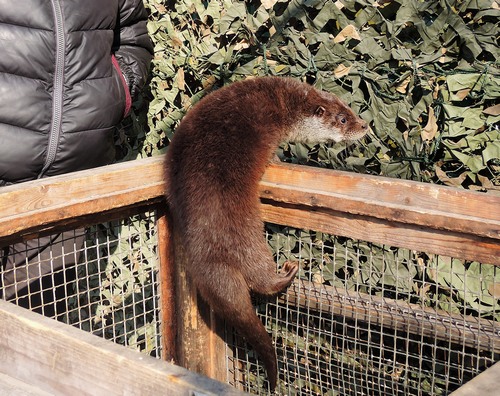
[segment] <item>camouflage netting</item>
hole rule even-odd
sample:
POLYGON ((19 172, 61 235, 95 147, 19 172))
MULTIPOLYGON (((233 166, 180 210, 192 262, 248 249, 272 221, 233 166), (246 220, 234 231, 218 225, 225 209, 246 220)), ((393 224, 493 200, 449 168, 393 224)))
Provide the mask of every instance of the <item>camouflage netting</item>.
POLYGON ((374 134, 356 146, 306 147, 299 145, 282 146, 281 155, 285 160, 322 166, 478 189, 498 190, 500 183, 500 132, 498 128, 500 117, 500 79, 498 42, 500 6, 498 0, 446 1, 393 0, 365 1, 290 0, 234 1, 225 0, 213 1, 190 0, 167 1, 146 0, 151 13, 149 31, 156 45, 148 114, 149 132, 140 127, 144 114, 134 121, 139 131, 138 147, 141 156, 153 155, 167 147, 175 127, 187 109, 211 89, 248 76, 281 75, 299 78, 340 96, 371 124, 374 134))
MULTIPOLYGON (((183 0, 171 1, 145 0, 150 12, 149 32, 155 43, 155 56, 149 90, 129 120, 134 132, 124 158, 144 157, 164 152, 179 122, 188 109, 210 90, 243 78, 267 75, 292 76, 338 95, 371 124, 374 133, 357 144, 309 147, 291 144, 282 146, 278 154, 286 161, 481 190, 496 194, 500 192, 500 52, 498 47, 500 6, 499 0, 430 1, 414 0, 342 1, 326 0, 217 0, 183 0)), ((321 240, 321 251, 347 251, 340 263, 321 257, 317 249, 311 248, 315 259, 305 263, 301 276, 325 284, 390 298, 399 298, 459 314, 467 314, 495 321, 500 320, 500 299, 496 287, 500 274, 496 267, 419 253, 306 231, 267 225, 270 231, 269 244, 277 254, 277 260, 287 259, 300 260, 298 251, 308 249, 308 240, 321 240), (277 237, 279 233, 288 234, 292 249, 285 251, 277 237), (375 265, 370 267, 359 257, 373 257, 375 265)), ((442 394, 435 388, 423 388, 422 394, 442 394)))

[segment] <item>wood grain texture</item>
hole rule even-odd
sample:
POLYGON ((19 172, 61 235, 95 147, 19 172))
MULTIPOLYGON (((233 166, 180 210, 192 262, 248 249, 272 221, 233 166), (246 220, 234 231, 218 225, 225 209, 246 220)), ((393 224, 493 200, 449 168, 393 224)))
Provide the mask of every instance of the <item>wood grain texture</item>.
MULTIPOLYGON (((415 182, 286 164, 269 164, 260 186, 261 196, 265 203, 262 208, 264 220, 284 225, 321 231, 368 241, 500 265, 500 197, 487 194, 415 182)), ((157 204, 164 205, 164 196, 167 186, 163 170, 164 156, 159 156, 35 181, 0 189, 0 238, 29 238, 36 232, 66 225, 77 226, 93 220, 101 213, 111 216, 114 212, 142 205, 157 204)))
POLYGON ((16 235, 26 235, 54 224, 74 223, 74 219, 100 213, 112 211, 163 199, 165 188, 162 166, 163 158, 157 157, 138 161, 122 163, 29 182, 0 188, 0 237, 16 235))
POLYGON ((38 388, 1 373, 0 374, 0 395, 5 396, 52 396, 51 394, 42 390, 38 388))
MULTIPOLYGON (((426 184, 292 165, 270 164, 259 187, 262 199, 261 213, 265 221, 383 244, 500 265, 500 197, 426 184)), ((41 322, 0 301, 0 372, 20 381, 44 385, 43 390, 56 394, 90 394, 95 395, 130 394, 236 394, 234 390, 220 385, 181 369, 165 366, 144 356, 121 350, 105 341, 53 322, 47 323, 45 318, 37 317, 41 322), (117 375, 124 383, 113 380, 117 375), (217 389, 210 393, 205 389, 217 389)), ((163 171, 163 157, 156 157, 0 188, 0 245, 12 240, 32 237, 38 233, 95 223, 126 214, 137 209, 165 207, 164 196, 168 184, 163 171)), ((196 292, 182 270, 182 250, 176 251, 176 310, 178 315, 176 348, 179 362, 194 370, 222 379, 226 372, 222 359, 216 359, 224 345, 218 334, 218 322, 207 307, 198 308, 199 300, 196 292)), ((165 215, 160 214, 160 244, 171 238, 165 215)), ((167 268, 162 276, 163 288, 169 288, 173 275, 167 268)), ((162 264, 173 260, 165 245, 160 251, 162 264)), ((171 291, 166 291, 163 298, 171 298, 171 291)), ((175 349, 170 338, 167 349, 175 349)), ((172 326, 163 330, 174 332, 172 326)))
POLYGON ((314 283, 297 278, 284 294, 280 296, 280 301, 291 306, 298 306, 314 312, 322 312, 334 315, 340 315, 345 318, 363 322, 375 326, 379 326, 411 333, 460 345, 464 345, 481 350, 492 351, 500 354, 500 338, 498 334, 497 323, 487 319, 451 313, 436 309, 393 299, 346 290, 342 288, 314 283))
POLYGON ((439 229, 473 234, 500 240, 500 197, 472 191, 460 190, 454 188, 403 180, 372 176, 293 165, 278 164, 268 167, 261 184, 261 197, 284 203, 299 204, 312 208, 327 208, 342 212, 439 229))
POLYGON ((455 391, 450 394, 450 396, 498 396, 500 393, 499 387, 500 369, 500 362, 498 362, 486 370, 472 379, 455 391))
POLYGON ((177 324, 177 312, 175 303, 176 299, 176 272, 174 258, 172 231, 170 227, 171 223, 168 212, 165 207, 158 209, 157 214, 158 244, 160 291, 160 306, 162 330, 161 329, 162 353, 162 358, 167 361, 177 362, 177 348, 176 344, 177 324))
POLYGON ((224 358, 226 345, 223 339, 224 324, 215 316, 210 306, 201 299, 194 284, 187 274, 185 269, 187 257, 178 236, 174 231, 174 252, 176 267, 176 307, 178 313, 177 320, 177 350, 178 364, 186 368, 224 382, 227 380, 226 362, 224 358))
POLYGON ((194 373, 182 368, 112 343, 106 340, 31 312, 0 300, 0 373, 54 395, 89 395, 93 396, 132 395, 234 395, 244 394, 229 386, 194 373))
POLYGON ((319 231, 329 234, 382 244, 394 247, 401 247, 423 252, 470 260, 476 260, 482 263, 500 265, 500 245, 499 241, 470 234, 441 230, 399 222, 385 220, 372 217, 357 215, 329 210, 304 210, 299 206, 290 205, 279 206, 274 203, 264 202, 261 207, 262 218, 268 222, 304 229, 319 231))

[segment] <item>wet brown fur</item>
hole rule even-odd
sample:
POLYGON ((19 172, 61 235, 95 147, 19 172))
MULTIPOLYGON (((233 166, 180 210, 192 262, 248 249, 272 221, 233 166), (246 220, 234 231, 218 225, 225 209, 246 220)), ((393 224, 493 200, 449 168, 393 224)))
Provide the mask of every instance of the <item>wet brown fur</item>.
POLYGON ((259 211, 258 184, 268 163, 280 142, 292 137, 296 141, 311 141, 306 137, 309 120, 319 119, 337 132, 330 140, 353 140, 362 136, 367 130, 366 124, 335 96, 323 93, 304 83, 284 78, 264 77, 231 84, 208 95, 189 111, 177 129, 168 151, 166 162, 167 179, 170 185, 168 199, 174 217, 174 225, 180 234, 188 259, 187 270, 203 298, 207 300, 216 313, 235 327, 256 350, 265 365, 271 389, 275 388, 277 381, 277 364, 275 351, 270 338, 252 306, 250 292, 265 295, 274 295, 289 286, 298 271, 298 263, 287 263, 280 273, 276 273, 276 266, 263 236, 263 226, 259 211))

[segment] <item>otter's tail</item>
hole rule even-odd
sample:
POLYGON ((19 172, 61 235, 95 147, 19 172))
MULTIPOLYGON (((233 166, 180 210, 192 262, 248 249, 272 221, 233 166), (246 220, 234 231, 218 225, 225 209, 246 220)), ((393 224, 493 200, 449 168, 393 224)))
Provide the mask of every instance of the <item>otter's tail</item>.
POLYGON ((208 301, 217 315, 236 328, 240 335, 244 336, 248 343, 255 349, 265 366, 271 389, 274 390, 277 383, 277 360, 275 351, 272 342, 263 325, 257 316, 251 301, 250 292, 247 284, 241 273, 237 269, 225 266, 210 265, 210 274, 207 278, 198 273, 193 277, 200 292, 204 299, 208 301))
POLYGON ((277 383, 277 359, 275 349, 269 336, 264 326, 255 313, 255 309, 250 301, 245 307, 241 307, 240 316, 233 320, 233 318, 226 318, 227 321, 234 326, 237 330, 255 350, 261 360, 264 364, 269 382, 271 391, 275 390, 277 383))

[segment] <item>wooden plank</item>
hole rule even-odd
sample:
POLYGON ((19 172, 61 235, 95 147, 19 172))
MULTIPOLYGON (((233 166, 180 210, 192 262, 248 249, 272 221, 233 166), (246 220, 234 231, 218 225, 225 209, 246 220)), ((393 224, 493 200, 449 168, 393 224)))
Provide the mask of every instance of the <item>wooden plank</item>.
MULTIPOLYGON (((270 164, 261 183, 261 193, 266 202, 263 213, 272 205, 276 207, 277 215, 266 217, 265 221, 328 232, 359 239, 496 264, 500 262, 498 243, 500 236, 500 197, 421 183, 300 166, 270 164)), ((77 227, 79 219, 87 219, 97 213, 109 213, 124 207, 162 201, 166 188, 163 169, 163 157, 159 156, 36 181, 0 189, 0 238, 27 237, 41 229, 45 230, 56 224, 70 224, 77 227)))
POLYGON ((176 296, 175 291, 175 267, 171 231, 170 227, 171 223, 168 212, 164 206, 157 209, 158 248, 160 287, 160 306, 162 330, 161 332, 162 338, 162 359, 177 363, 176 350, 177 316, 175 301, 176 296))
POLYGON ((450 394, 450 396, 495 396, 500 394, 499 386, 500 370, 500 362, 498 362, 478 375, 455 391, 450 394))
MULTIPOLYGON (((299 166, 271 164, 268 168, 261 183, 261 194, 265 201, 261 209, 265 221, 320 231, 352 238, 495 264, 500 264, 500 197, 420 183, 299 166)), ((0 237, 4 243, 8 238, 28 237, 33 233, 69 224, 76 226, 104 213, 109 215, 141 205, 155 205, 163 200, 167 183, 164 177, 162 157, 155 157, 31 182, 0 189, 0 237)), ((198 310, 199 300, 195 290, 181 271, 177 276, 176 287, 180 286, 177 310, 183 309, 177 327, 179 331, 180 362, 189 362, 188 367, 218 378, 226 373, 222 362, 214 359, 223 344, 218 334, 218 325, 209 308, 198 310)), ((31 349, 36 350, 38 345, 26 345, 31 349)), ((7 322, 0 317, 0 324, 7 322)))
MULTIPOLYGON (((122 220, 141 214, 148 213, 159 204, 166 205, 161 201, 156 202, 152 200, 148 202, 115 209, 103 212, 91 213, 86 215, 64 219, 51 223, 37 225, 33 224, 31 228, 20 230, 22 231, 6 236, 0 237, 0 246, 4 246, 22 241, 26 241, 45 236, 76 229, 83 228, 107 222, 122 220)), ((1 210, 0 213, 0 228, 2 224, 1 221, 1 210)))
POLYGON ((145 203, 162 199, 165 192, 165 183, 163 175, 162 156, 112 165, 34 181, 0 188, 0 237, 16 235, 25 235, 52 224, 60 223, 81 217, 145 203))
POLYGON ((500 243, 495 240, 474 235, 443 230, 438 230, 415 225, 390 221, 328 210, 313 210, 307 211, 293 205, 277 206, 275 202, 270 203, 264 202, 261 208, 262 217, 267 222, 323 232, 330 234, 397 247, 401 247, 423 252, 470 260, 476 260, 482 263, 500 265, 500 243))
POLYGON ((178 236, 174 235, 176 274, 176 299, 178 316, 177 341, 177 350, 178 362, 181 366, 193 371, 206 375, 211 378, 223 381, 227 381, 227 373, 225 361, 225 343, 222 336, 224 328, 221 322, 214 314, 209 305, 202 300, 185 269, 187 257, 178 236))
POLYGON ((101 338, 28 311, 0 300, 0 373, 54 395, 89 395, 93 396, 132 395, 243 395, 243 393, 227 385, 194 373, 182 368, 112 343, 101 338))
POLYGON ((0 373, 0 395, 7 396, 52 396, 51 394, 41 390, 39 388, 35 387, 6 375, 0 373))
POLYGON ((402 331, 431 338, 479 349, 500 353, 500 340, 497 323, 489 320, 476 317, 455 314, 397 300, 346 290, 336 287, 319 284, 297 279, 279 299, 284 303, 305 308, 317 312, 323 312, 335 315, 340 315, 346 318, 402 331))
POLYGON ((500 240, 500 197, 482 193, 423 183, 337 171, 293 165, 274 164, 268 167, 260 186, 261 197, 274 201, 304 206, 313 210, 317 208, 327 208, 342 212, 400 222, 437 229, 468 233, 500 240))

